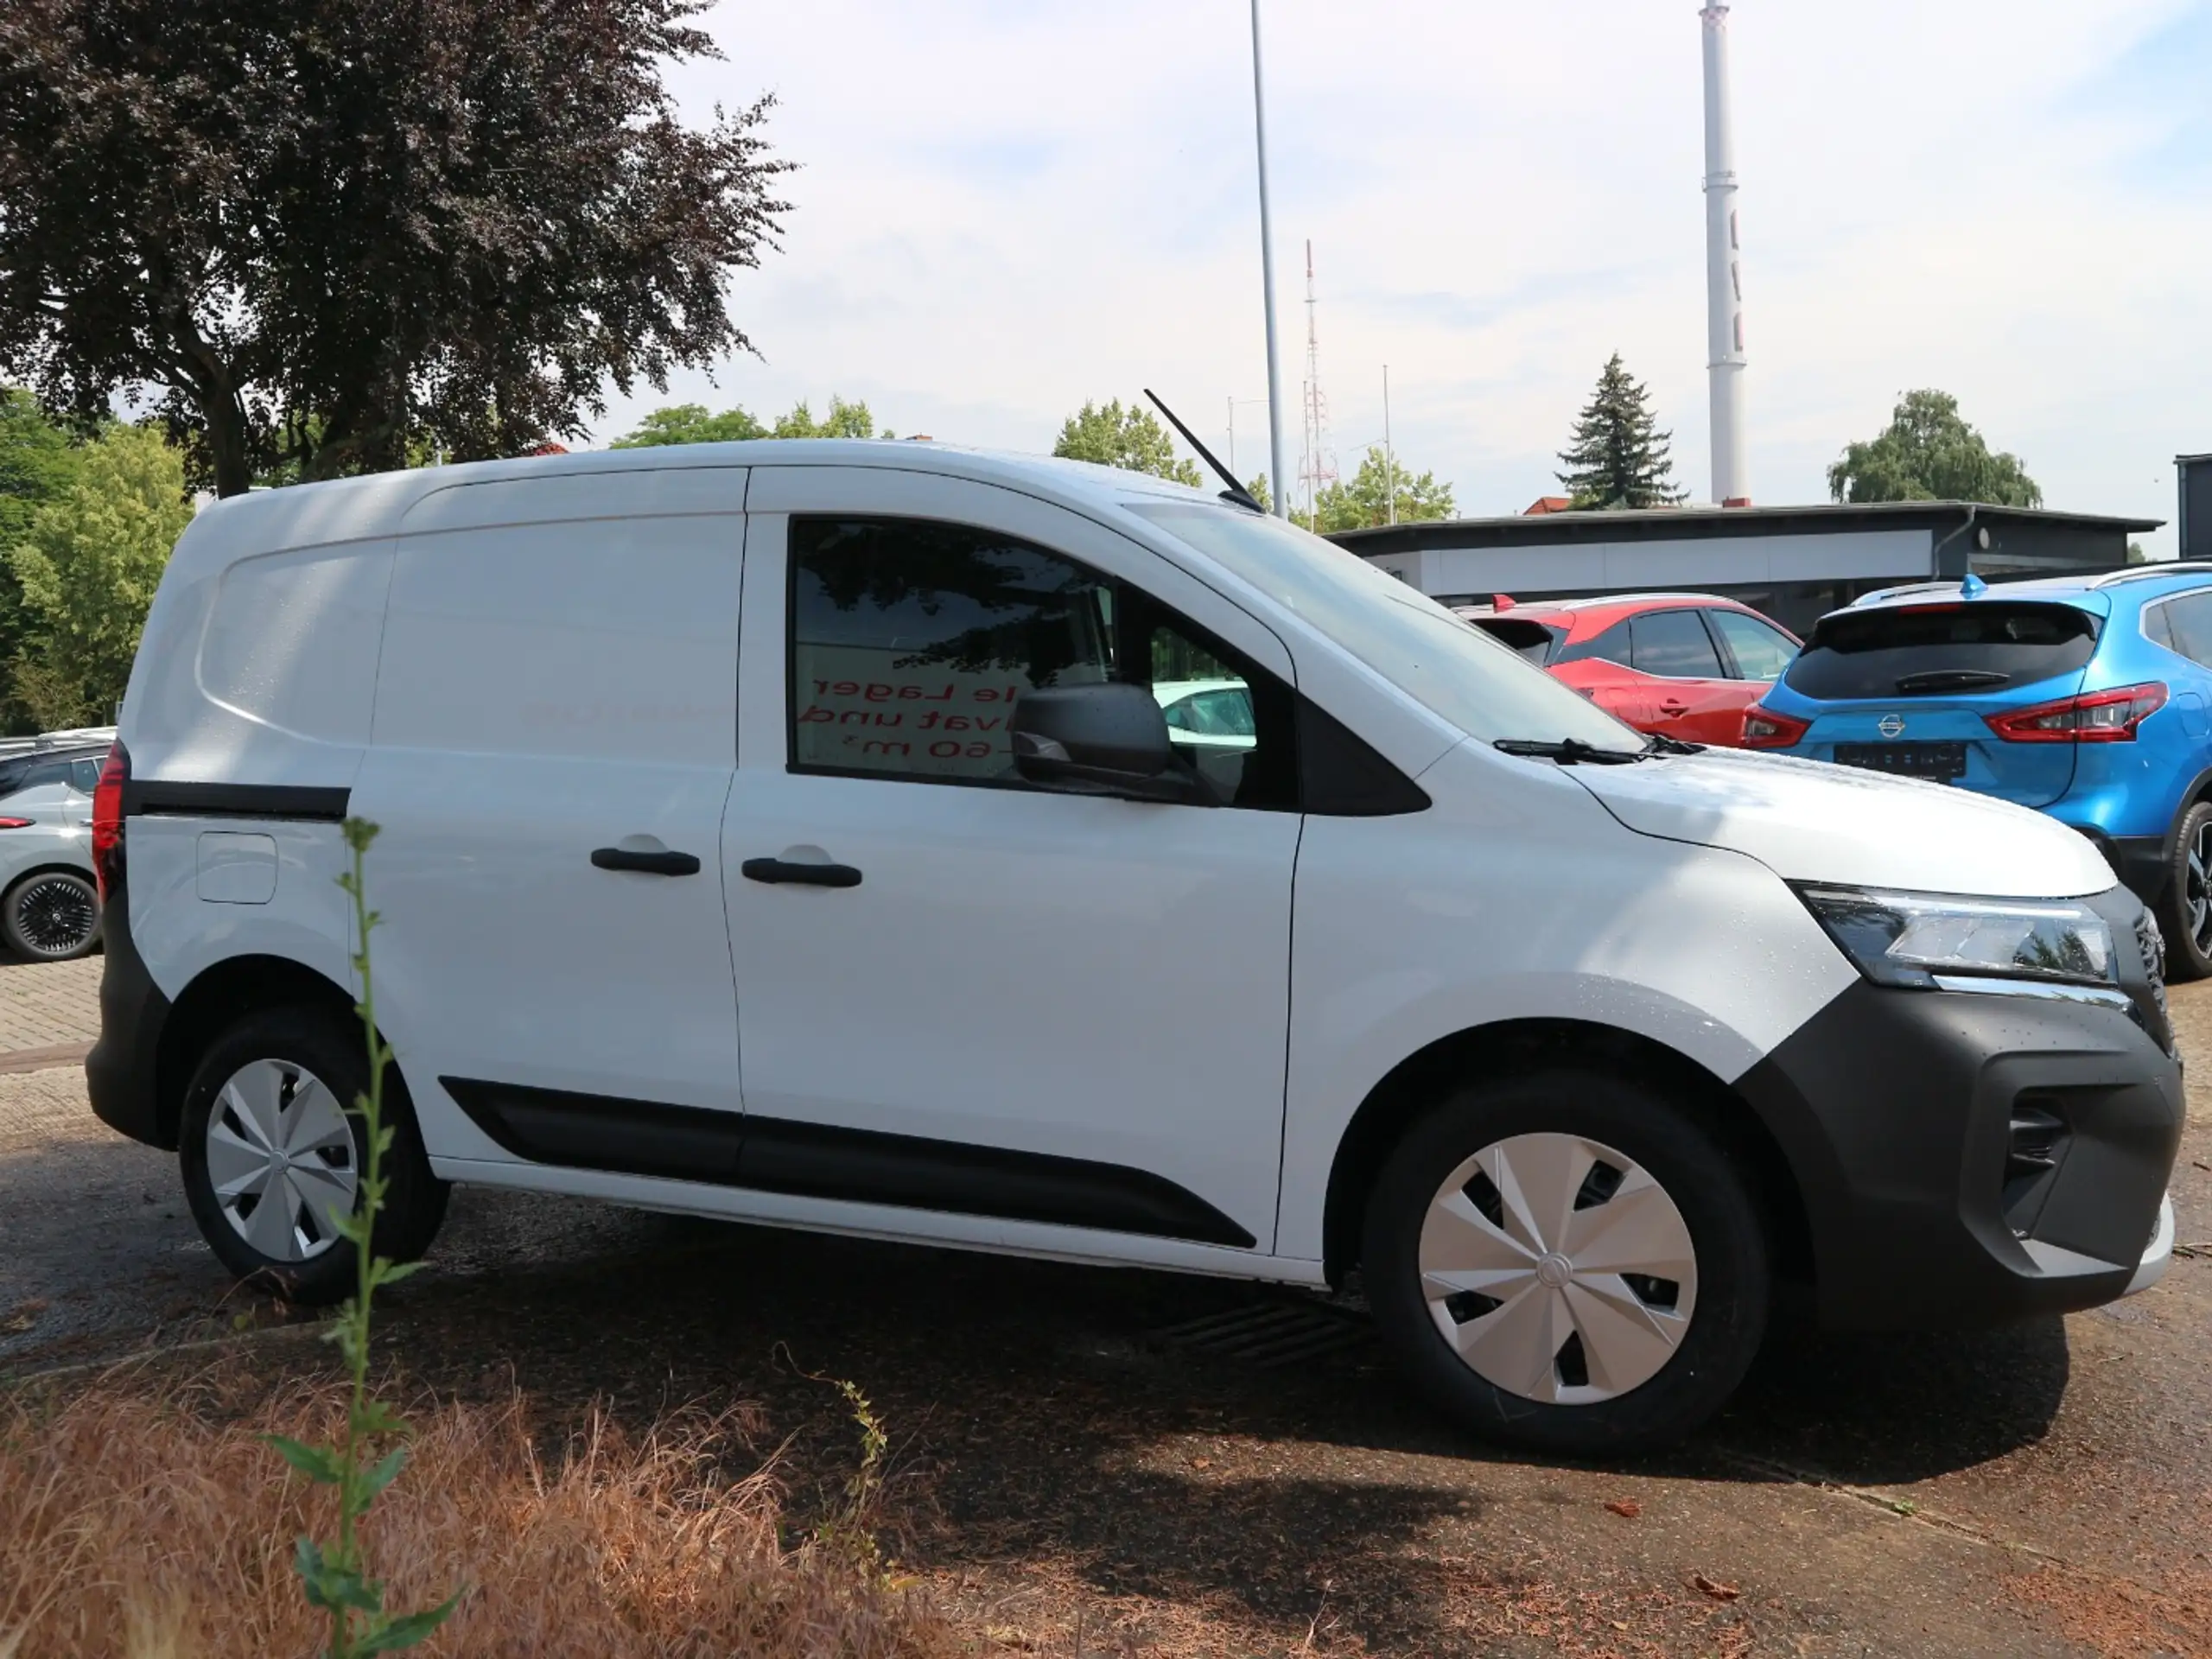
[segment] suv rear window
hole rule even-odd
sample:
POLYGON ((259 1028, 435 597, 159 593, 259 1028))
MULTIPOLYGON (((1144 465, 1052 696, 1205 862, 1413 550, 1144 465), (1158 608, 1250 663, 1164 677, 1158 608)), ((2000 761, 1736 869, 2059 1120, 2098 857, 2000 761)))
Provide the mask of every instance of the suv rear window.
POLYGON ((1532 619, 1478 614, 1465 619, 1535 664, 1545 664, 1563 633, 1532 619))
POLYGON ((1806 696, 1825 700, 1969 694, 2028 684, 2081 671, 2095 650, 2097 619, 2071 606, 1978 601, 1959 604, 1840 612, 1821 619, 1808 644, 1783 676, 1783 683, 1806 696))

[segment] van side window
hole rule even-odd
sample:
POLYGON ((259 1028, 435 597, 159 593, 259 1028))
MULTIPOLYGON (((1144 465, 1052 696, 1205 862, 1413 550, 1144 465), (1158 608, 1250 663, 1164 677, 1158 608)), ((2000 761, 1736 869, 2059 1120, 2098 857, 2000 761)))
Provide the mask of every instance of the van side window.
POLYGON ((1027 788, 1013 763, 1008 727, 1015 700, 1031 688, 1122 681, 1150 686, 1162 706, 1173 742, 1229 804, 1297 810, 1294 694, 1156 601, 1065 556, 988 530, 925 520, 796 515, 790 520, 789 765, 795 771, 1027 788))

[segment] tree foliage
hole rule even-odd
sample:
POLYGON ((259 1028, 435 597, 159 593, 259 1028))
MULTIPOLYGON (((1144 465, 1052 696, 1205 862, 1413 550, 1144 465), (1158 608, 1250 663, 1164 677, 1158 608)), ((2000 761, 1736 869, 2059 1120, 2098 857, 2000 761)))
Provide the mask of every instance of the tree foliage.
POLYGON ((697 404, 674 405, 649 412, 632 432, 613 442, 610 448, 623 448, 776 438, 896 436, 887 429, 878 435, 871 410, 865 400, 850 404, 833 394, 826 414, 817 421, 804 399, 770 427, 741 406, 714 414, 697 404))
POLYGON ((191 519, 182 458, 156 429, 117 425, 82 448, 73 479, 35 510, 22 537, 5 549, 4 558, 22 594, 21 638, 11 664, 16 696, 41 727, 50 728, 104 723, 112 719, 124 694, 148 609, 174 543, 191 519))
POLYGON ((750 440, 768 436, 768 430, 749 411, 737 407, 714 415, 702 404, 687 404, 658 409, 645 415, 632 431, 610 444, 615 449, 750 440))
POLYGON ((1993 454, 1982 435, 1960 416, 1957 398, 1939 390, 1923 389, 1905 392, 1893 410, 1891 424, 1873 440, 1851 443, 1827 473, 1831 495, 1835 501, 1858 503, 1936 499, 2023 507, 2040 507, 2044 495, 2015 454, 1993 454))
POLYGON ((1573 423, 1570 447, 1558 456, 1568 469, 1555 474, 1578 509, 1641 509, 1680 505, 1688 493, 1674 486, 1669 433, 1657 429, 1646 388, 1630 375, 1618 352, 1605 365, 1591 400, 1573 423))
POLYGON ((1053 455, 1149 474, 1196 487, 1204 486, 1198 463, 1175 455, 1168 430, 1146 409, 1134 404, 1125 408, 1117 399, 1100 406, 1088 400, 1078 412, 1066 419, 1052 452, 1053 455))
MULTIPOLYGON (((771 435, 777 438, 868 438, 876 436, 873 415, 865 401, 849 404, 833 394, 826 414, 817 422, 804 399, 776 423, 771 435)), ((895 435, 887 430, 879 435, 887 439, 895 435)))
POLYGON ((0 26, 0 368, 30 379, 48 405, 91 429, 120 395, 144 394, 222 495, 289 462, 307 479, 405 465, 411 444, 459 460, 520 452, 553 434, 575 435, 603 405, 603 385, 664 385, 669 370, 748 346, 726 307, 727 278, 772 243, 785 205, 771 194, 786 163, 769 157, 760 130, 766 99, 696 130, 681 124, 662 75, 667 64, 715 54, 710 37, 690 25, 705 0, 7 0, 0 26))
POLYGON ((22 590, 5 554, 24 537, 38 508, 63 492, 76 475, 81 456, 67 432, 49 418, 30 391, 0 385, 0 731, 32 730, 35 720, 13 694, 13 664, 22 638, 22 590))
POLYGON ((1456 512, 1451 486, 1436 482, 1432 472, 1414 475, 1393 456, 1387 459, 1380 446, 1370 446, 1351 481, 1328 485, 1316 499, 1313 529, 1322 534, 1385 524, 1391 522, 1391 483, 1395 485, 1395 522, 1408 523, 1451 518, 1456 512))

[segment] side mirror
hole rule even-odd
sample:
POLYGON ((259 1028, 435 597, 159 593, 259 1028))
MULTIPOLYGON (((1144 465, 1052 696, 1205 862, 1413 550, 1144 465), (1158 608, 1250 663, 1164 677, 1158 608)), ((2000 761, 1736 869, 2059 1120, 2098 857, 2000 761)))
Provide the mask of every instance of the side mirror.
POLYGON ((1204 798, 1197 779, 1175 756, 1163 712, 1147 688, 1128 683, 1089 683, 1026 690, 1014 706, 1009 731, 1017 770, 1026 780, 1050 787, 1183 802, 1204 798))

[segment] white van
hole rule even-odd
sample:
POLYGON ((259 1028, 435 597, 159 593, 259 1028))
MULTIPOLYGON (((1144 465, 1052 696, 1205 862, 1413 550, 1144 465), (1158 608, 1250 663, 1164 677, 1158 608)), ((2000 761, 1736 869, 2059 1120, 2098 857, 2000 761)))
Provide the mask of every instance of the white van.
POLYGON ((2086 839, 1988 798, 1811 764, 1646 741, 1494 641, 1348 553, 1236 505, 1129 473, 931 447, 827 441, 648 449, 413 471, 249 495, 203 511, 179 543, 151 612, 95 815, 109 925, 101 1039, 87 1066, 99 1116, 179 1158, 194 1215, 223 1262, 308 1300, 342 1294, 353 1272, 330 1212, 355 1201, 360 1137, 341 1112, 366 1076, 351 1001, 341 819, 370 819, 377 1007, 404 1085, 385 1249, 423 1253, 456 1180, 873 1236, 1321 1286, 1356 1274, 1410 1376, 1465 1422, 1523 1446, 1602 1454, 1683 1433, 1729 1396, 1759 1345, 1777 1282, 1801 1281, 1834 1327, 1920 1327, 2092 1306, 2152 1282, 2172 1247, 2164 1191, 2183 1116, 2154 930, 2086 839), (1198 682, 1249 692, 1249 742, 1179 742, 1151 687, 1198 682))

